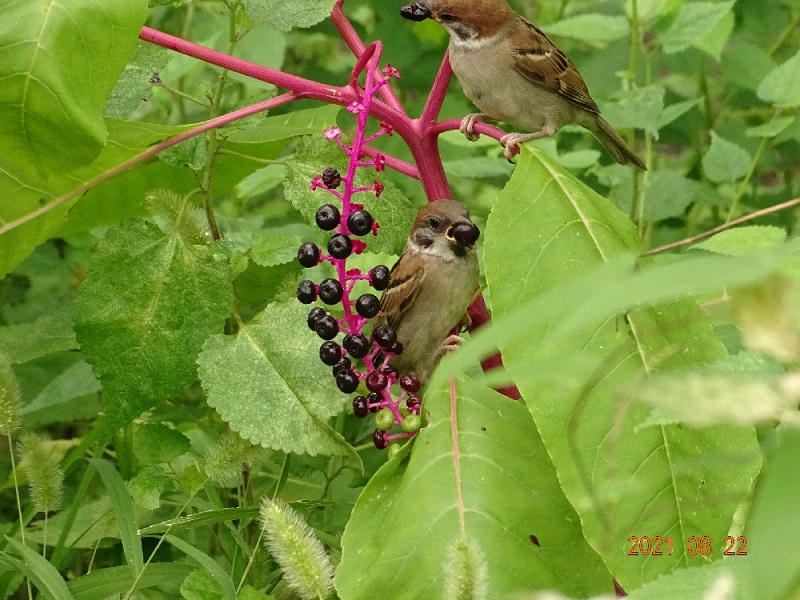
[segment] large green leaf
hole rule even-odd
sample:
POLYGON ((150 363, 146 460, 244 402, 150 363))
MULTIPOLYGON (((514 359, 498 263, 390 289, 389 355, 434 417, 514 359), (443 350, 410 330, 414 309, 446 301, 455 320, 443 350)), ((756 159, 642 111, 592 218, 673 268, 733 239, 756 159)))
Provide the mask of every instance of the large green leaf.
POLYGON ((611 578, 582 535, 577 515, 564 497, 548 454, 525 407, 461 375, 452 385, 449 381, 428 389, 424 400, 430 423, 419 434, 406 461, 407 452, 385 465, 371 480, 357 502, 342 539, 343 556, 336 575, 336 589, 344 600, 373 598, 376 589, 391 590, 392 600, 449 598, 444 594, 446 564, 451 550, 461 538, 477 549, 487 567, 487 598, 506 598, 511 592, 555 589, 579 597, 614 590, 611 578))
POLYGON ((46 179, 51 175, 68 171, 93 162, 105 143, 107 133, 103 119, 103 109, 107 98, 132 53, 147 12, 147 0, 73 0, 63 3, 54 3, 47 0, 14 0, 4 3, 0 13, 0 46, 4 48, 4 58, 0 65, 0 144, 3 148, 0 164, 0 171, 46 179))
POLYGON ((285 452, 346 455, 358 460, 352 448, 326 423, 329 418, 341 412, 347 399, 338 389, 330 372, 318 359, 319 340, 306 326, 307 307, 294 300, 268 305, 260 322, 244 326, 235 336, 218 335, 208 339, 198 360, 200 378, 209 403, 238 434, 256 444, 285 452))
POLYGON ((304 0, 300 2, 285 2, 281 0, 244 0, 243 4, 251 21, 255 23, 265 22, 271 27, 285 32, 295 27, 308 27, 317 23, 329 16, 335 4, 335 0, 304 0))
POLYGON ((185 388, 196 378, 196 358, 208 335, 221 331, 233 298, 226 253, 214 247, 187 245, 177 232, 166 236, 156 225, 143 221, 128 221, 119 227, 112 229, 98 247, 89 264, 88 275, 76 298, 76 330, 81 349, 103 386, 106 402, 106 412, 113 426, 123 426, 143 411, 185 388))
MULTIPOLYGON (((687 555, 685 541, 696 532, 723 539, 738 505, 746 496, 760 463, 754 431, 746 428, 719 427, 694 430, 679 426, 637 428, 648 417, 646 409, 632 404, 620 387, 655 370, 667 371, 704 364, 724 355, 724 350, 694 302, 684 301, 617 315, 616 289, 598 278, 599 287, 581 300, 593 303, 594 318, 569 312, 571 300, 553 308, 553 317, 526 327, 526 336, 500 346, 507 364, 524 396, 570 501, 580 514, 587 539, 603 557, 615 577, 626 587, 635 587, 675 568, 700 563, 706 559, 687 555), (636 561, 627 556, 625 544, 630 535, 672 537, 677 550, 662 560, 636 561), (559 365, 555 371, 544 371, 551 364, 559 365)), ((485 262, 494 315, 499 318, 579 273, 640 249, 635 227, 626 216, 544 156, 524 152, 512 179, 499 196, 487 224, 485 262), (525 197, 528 190, 539 190, 538 195, 525 197)))
POLYGON ((669 28, 662 37, 662 42, 665 52, 669 54, 679 52, 700 44, 711 34, 735 4, 735 0, 724 2, 709 2, 703 1, 689 2, 683 5, 669 28))

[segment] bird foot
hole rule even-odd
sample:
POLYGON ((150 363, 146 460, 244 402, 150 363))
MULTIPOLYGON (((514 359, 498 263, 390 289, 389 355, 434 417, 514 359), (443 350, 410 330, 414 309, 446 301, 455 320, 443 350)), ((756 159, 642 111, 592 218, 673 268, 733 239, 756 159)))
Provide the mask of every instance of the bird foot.
POLYGON ((449 335, 441 344, 437 351, 437 356, 442 356, 451 352, 455 351, 465 340, 457 335, 449 335))
POLYGON ((540 131, 526 134, 520 133, 510 133, 501 137, 499 141, 505 147, 504 154, 505 158, 510 161, 514 155, 519 153, 519 149, 518 144, 527 142, 552 136, 556 133, 557 129, 546 124, 540 131))
POLYGON ((481 113, 472 113, 474 114, 469 114, 462 119, 459 130, 469 141, 476 141, 481 136, 473 130, 475 123, 484 121, 485 115, 481 113))

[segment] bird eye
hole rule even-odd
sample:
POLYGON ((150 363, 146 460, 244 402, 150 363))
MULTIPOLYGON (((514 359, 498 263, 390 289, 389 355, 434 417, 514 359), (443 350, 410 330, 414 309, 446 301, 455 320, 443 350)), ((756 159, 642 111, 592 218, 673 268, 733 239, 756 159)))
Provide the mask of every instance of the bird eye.
POLYGON ((436 218, 429 218, 427 222, 427 223, 432 229, 437 230, 439 229, 441 224, 439 220, 436 218))
POLYGON ((450 23, 456 20, 455 16, 449 13, 445 12, 439 14, 439 16, 440 20, 446 23, 450 23))

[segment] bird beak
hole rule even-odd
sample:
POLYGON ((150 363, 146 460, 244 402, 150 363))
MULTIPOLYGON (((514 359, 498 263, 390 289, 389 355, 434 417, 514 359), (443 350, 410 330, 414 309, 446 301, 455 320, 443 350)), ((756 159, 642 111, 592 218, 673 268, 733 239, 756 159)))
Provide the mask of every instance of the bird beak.
POLYGON ((481 232, 476 225, 470 221, 461 221, 454 224, 445 231, 445 238, 449 241, 460 245, 461 246, 470 248, 474 246, 481 232))
POLYGON ((403 6, 400 11, 401 16, 406 19, 419 22, 431 17, 431 11, 423 2, 415 2, 410 4, 403 6))

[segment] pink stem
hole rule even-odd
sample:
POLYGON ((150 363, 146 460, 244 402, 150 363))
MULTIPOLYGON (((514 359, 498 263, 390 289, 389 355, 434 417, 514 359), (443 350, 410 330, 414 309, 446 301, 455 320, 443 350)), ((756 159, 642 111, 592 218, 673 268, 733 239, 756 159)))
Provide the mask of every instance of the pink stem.
POLYGON ((435 79, 430 93, 422 112, 420 119, 423 123, 427 123, 432 126, 436 122, 444 100, 446 92, 452 77, 452 70, 449 61, 449 51, 446 52, 435 79))
MULTIPOLYGON (((507 133, 495 126, 482 122, 476 122, 474 126, 474 131, 481 134, 484 134, 497 140, 507 133)), ((437 136, 447 131, 458 130, 460 127, 461 122, 456 119, 450 119, 436 124, 431 129, 431 133, 437 136)))
MULTIPOLYGON (((343 0, 341 0, 336 3, 330 17, 333 24, 355 56, 362 55, 366 47, 364 43, 358 35, 348 18, 343 13, 342 8, 343 0)), ((387 105, 405 115, 405 109, 399 101, 393 89, 387 83, 379 93, 387 105)))

